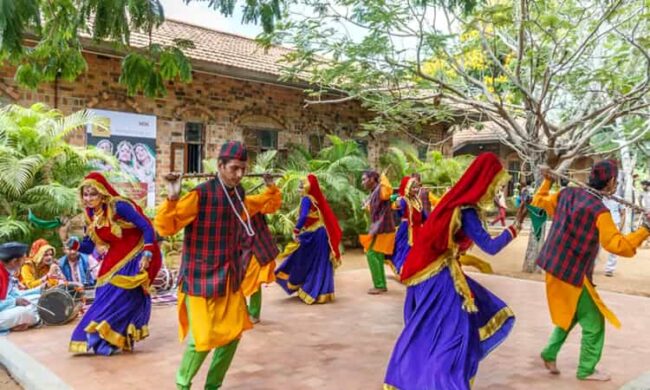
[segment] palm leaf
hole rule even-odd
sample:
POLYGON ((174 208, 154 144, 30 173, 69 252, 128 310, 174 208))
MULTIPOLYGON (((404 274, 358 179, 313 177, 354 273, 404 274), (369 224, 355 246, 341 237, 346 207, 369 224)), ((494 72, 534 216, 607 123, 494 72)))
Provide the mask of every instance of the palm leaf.
POLYGON ((6 154, 0 156, 0 192, 6 193, 12 197, 19 197, 28 187, 32 182, 38 171, 42 166, 45 160, 39 155, 33 155, 20 159, 6 154))

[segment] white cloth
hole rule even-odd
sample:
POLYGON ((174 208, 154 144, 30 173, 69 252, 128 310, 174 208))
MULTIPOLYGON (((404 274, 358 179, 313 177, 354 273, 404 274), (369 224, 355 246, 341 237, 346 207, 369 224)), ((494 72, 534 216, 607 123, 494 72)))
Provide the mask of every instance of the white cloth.
POLYGON ((37 324, 39 321, 39 316, 35 305, 38 301, 40 297, 41 287, 22 291, 18 289, 18 280, 11 276, 7 296, 4 300, 0 300, 0 331, 7 331, 16 326, 26 324, 30 326, 37 324), (23 298, 28 300, 33 304, 26 306, 16 306, 16 298, 23 298))

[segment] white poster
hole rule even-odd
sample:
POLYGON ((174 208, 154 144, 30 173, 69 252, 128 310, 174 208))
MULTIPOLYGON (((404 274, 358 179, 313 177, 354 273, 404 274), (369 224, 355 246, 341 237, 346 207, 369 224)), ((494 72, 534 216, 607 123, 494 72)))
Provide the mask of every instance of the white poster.
MULTIPOLYGON (((104 110, 90 109, 94 114, 108 118, 109 122, 109 131, 99 128, 87 127, 87 145, 93 145, 111 155, 116 157, 120 165, 121 170, 131 178, 131 183, 113 183, 123 195, 129 197, 147 207, 154 207, 156 198, 155 189, 156 167, 156 117, 154 116, 104 110), (133 185, 133 181, 137 181, 139 185, 133 185)), ((111 167, 100 165, 99 169, 106 170, 111 167)))

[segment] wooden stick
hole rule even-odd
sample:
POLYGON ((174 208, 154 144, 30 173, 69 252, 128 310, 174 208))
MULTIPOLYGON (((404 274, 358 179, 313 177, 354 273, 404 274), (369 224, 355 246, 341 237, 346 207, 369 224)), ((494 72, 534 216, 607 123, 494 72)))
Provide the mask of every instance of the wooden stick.
MULTIPOLYGON (((168 181, 175 181, 180 178, 189 179, 199 178, 200 179, 209 179, 213 178, 217 176, 217 172, 209 173, 187 173, 181 174, 172 172, 165 175, 164 179, 168 181)), ((264 177, 267 173, 252 173, 244 175, 246 177, 264 177)), ((268 173, 272 177, 277 178, 283 177, 283 174, 275 173, 268 173)))
POLYGON ((646 214, 650 212, 650 210, 644 208, 640 206, 634 204, 618 196, 613 194, 609 195, 599 190, 594 189, 586 184, 562 174, 556 171, 548 169, 548 172, 552 175, 565 180, 574 184, 588 191, 597 196, 609 198, 621 204, 631 208, 641 213, 646 214))

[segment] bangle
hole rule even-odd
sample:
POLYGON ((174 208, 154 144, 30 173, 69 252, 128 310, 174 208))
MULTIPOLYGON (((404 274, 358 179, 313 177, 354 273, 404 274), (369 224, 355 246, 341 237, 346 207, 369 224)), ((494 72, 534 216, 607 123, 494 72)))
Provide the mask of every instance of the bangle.
POLYGON ((144 250, 143 253, 143 257, 146 257, 151 258, 153 254, 152 253, 152 252, 148 250, 144 250))

